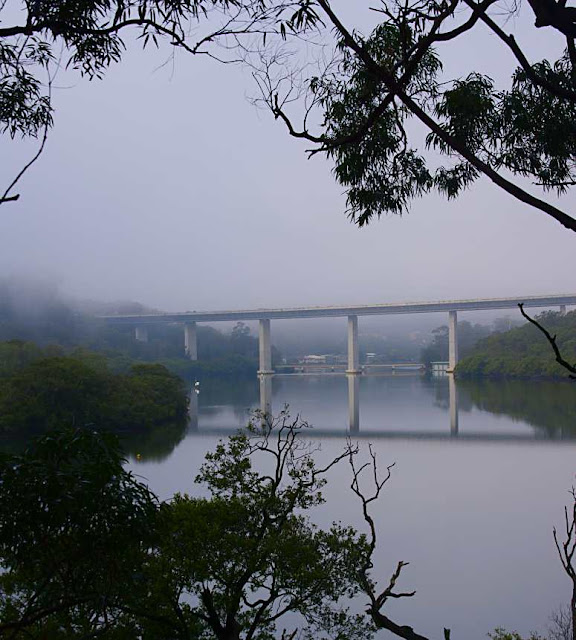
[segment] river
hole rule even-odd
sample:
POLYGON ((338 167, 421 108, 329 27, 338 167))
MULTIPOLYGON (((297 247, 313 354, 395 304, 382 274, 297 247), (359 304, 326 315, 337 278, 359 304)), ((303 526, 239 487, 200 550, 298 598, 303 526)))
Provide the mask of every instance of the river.
MULTIPOLYGON (((570 503, 568 491, 576 479, 576 388, 573 384, 517 381, 489 382, 458 382, 451 391, 448 377, 431 379, 416 375, 361 376, 354 391, 345 376, 331 375, 274 376, 269 383, 273 413, 287 405, 314 426, 310 436, 321 448, 320 456, 335 456, 345 447, 353 392, 358 417, 352 436, 364 451, 371 442, 383 467, 395 462, 392 477, 373 513, 380 533, 375 572, 385 580, 400 560, 409 561, 400 585, 403 590, 417 589, 415 598, 392 602, 387 610, 393 619, 433 638, 443 638, 442 628, 452 628, 452 639, 479 640, 498 625, 527 635, 531 630, 545 632, 551 612, 569 600, 570 582, 563 572, 553 544, 552 526, 562 527, 564 505, 570 503)), ((160 434, 132 443, 130 465, 164 499, 178 491, 198 492, 193 479, 206 451, 214 447, 218 440, 246 423, 250 410, 261 406, 259 380, 230 383, 202 382, 192 404, 192 421, 186 432, 160 434)), ((349 490, 350 474, 345 464, 331 474, 326 492, 327 504, 313 515, 321 525, 336 519, 363 528, 359 505, 349 490)))

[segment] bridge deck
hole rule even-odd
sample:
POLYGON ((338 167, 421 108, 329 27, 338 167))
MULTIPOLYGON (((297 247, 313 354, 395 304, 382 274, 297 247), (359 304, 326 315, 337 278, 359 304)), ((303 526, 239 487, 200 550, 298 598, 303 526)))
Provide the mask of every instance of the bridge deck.
POLYGON ((570 306, 576 305, 576 294, 559 294, 542 296, 525 296, 521 297, 425 302, 390 303, 371 305, 335 306, 286 308, 269 308, 246 310, 212 311, 201 311, 155 314, 101 316, 108 322, 115 324, 153 324, 157 323, 239 321, 267 319, 281 319, 327 317, 358 316, 441 312, 456 311, 491 310, 515 308, 520 303, 524 303, 526 307, 546 308, 565 305, 570 306))

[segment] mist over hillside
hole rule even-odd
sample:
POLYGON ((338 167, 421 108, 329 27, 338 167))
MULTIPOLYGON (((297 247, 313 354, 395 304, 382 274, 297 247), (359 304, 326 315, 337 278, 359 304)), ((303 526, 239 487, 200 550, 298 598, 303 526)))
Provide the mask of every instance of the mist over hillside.
MULTIPOLYGON (((101 301, 93 299, 78 299, 62 293, 56 283, 41 279, 5 278, 0 281, 0 341, 17 339, 35 342, 41 345, 56 343, 66 346, 80 345, 98 349, 128 349, 134 357, 183 357, 183 333, 178 325, 150 327, 150 344, 135 343, 132 329, 128 327, 107 327, 98 315, 162 313, 161 309, 148 307, 134 300, 101 301)), ((448 323, 444 313, 359 317, 359 334, 361 351, 378 353, 389 361, 419 361, 423 350, 436 339, 434 331, 448 323)), ((323 318, 317 319, 279 320, 272 322, 272 341, 281 356, 289 360, 297 359, 309 354, 345 354, 347 349, 347 329, 346 318, 323 318)), ((234 323, 221 323, 199 325, 199 342, 200 358, 219 357, 225 350, 223 343, 214 347, 217 335, 223 335, 221 342, 232 335, 234 323)), ((496 311, 459 313, 459 321, 486 326, 486 334, 493 330, 495 320, 502 330, 519 322, 519 314, 513 310, 504 314, 496 311)), ((257 322, 247 322, 246 326, 253 339, 258 335, 257 322)))

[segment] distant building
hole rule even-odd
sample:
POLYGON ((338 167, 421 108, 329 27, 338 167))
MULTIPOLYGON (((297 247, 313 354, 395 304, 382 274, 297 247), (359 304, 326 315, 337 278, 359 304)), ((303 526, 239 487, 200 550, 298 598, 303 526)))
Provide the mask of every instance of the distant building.
POLYGON ((327 356, 325 355, 306 355, 303 360, 303 364, 327 364, 327 356))
MULTIPOLYGON (((320 355, 312 354, 305 356, 301 362, 302 364, 313 365, 331 365, 340 363, 342 357, 337 355, 330 354, 326 354, 320 355)), ((343 361, 346 362, 345 356, 343 361)))

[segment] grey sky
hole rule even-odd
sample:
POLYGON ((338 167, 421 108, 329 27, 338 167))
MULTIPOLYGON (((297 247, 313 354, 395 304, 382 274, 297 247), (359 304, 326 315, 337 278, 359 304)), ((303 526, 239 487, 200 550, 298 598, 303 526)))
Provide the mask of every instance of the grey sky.
MULTIPOLYGON (((56 93, 56 123, 44 155, 20 185, 21 201, 0 208, 0 269, 3 275, 25 275, 56 279, 64 291, 84 298, 133 299, 165 310, 192 310, 270 306, 532 295, 575 291, 576 237, 540 212, 530 210, 482 180, 463 197, 449 203, 432 195, 415 202, 409 216, 385 218, 359 230, 345 216, 345 199, 331 175, 330 164, 319 158, 306 160, 305 145, 289 138, 280 124, 248 103, 244 96, 254 90, 249 72, 203 59, 179 55, 173 75, 169 68, 153 71, 167 55, 135 49, 101 81, 89 83, 74 76, 74 86, 56 93)), ((13 142, 1 168, 3 185, 31 148, 13 142)), ((477 38, 448 63, 457 69, 480 54, 482 40, 477 38)), ((496 48, 483 50, 497 64, 496 48)), ((574 208, 574 196, 567 197, 563 207, 574 208)))

